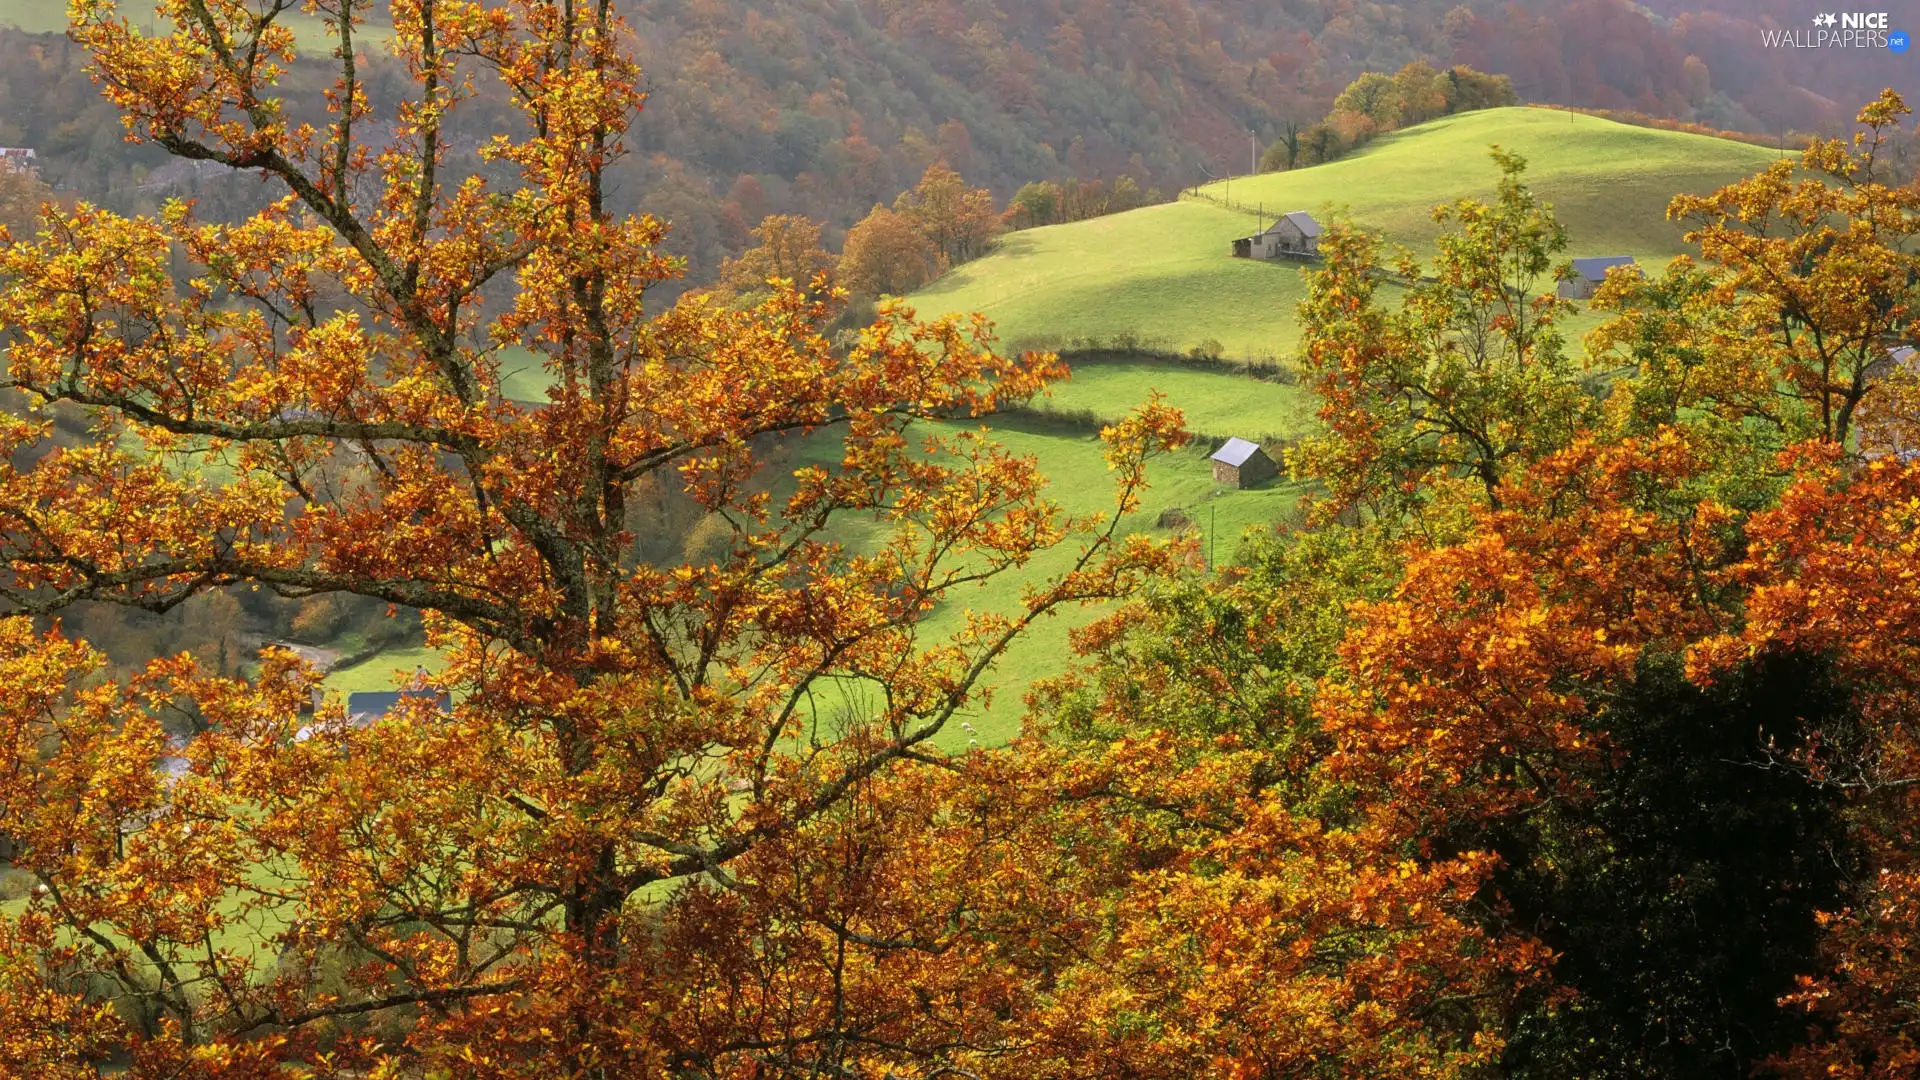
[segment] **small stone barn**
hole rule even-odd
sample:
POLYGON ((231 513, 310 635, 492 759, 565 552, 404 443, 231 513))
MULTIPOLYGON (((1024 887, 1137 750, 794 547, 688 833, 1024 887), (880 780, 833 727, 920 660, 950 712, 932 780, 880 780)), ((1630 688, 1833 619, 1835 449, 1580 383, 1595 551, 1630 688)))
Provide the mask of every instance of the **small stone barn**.
POLYGON ((1240 438, 1230 438, 1211 457, 1214 481, 1220 484, 1238 489, 1256 487, 1277 475, 1277 465, 1257 444, 1240 438))
POLYGON ((1283 257, 1309 257, 1317 255, 1319 238, 1322 234, 1322 226, 1307 211, 1295 211, 1281 216, 1270 226, 1251 236, 1235 240, 1233 246, 1234 257, 1269 259, 1283 257))
POLYGON ((1572 259, 1573 277, 1559 282, 1558 292, 1561 297, 1569 299, 1590 299, 1605 280, 1608 270, 1617 267, 1632 267, 1638 274, 1637 261, 1630 255, 1572 259))

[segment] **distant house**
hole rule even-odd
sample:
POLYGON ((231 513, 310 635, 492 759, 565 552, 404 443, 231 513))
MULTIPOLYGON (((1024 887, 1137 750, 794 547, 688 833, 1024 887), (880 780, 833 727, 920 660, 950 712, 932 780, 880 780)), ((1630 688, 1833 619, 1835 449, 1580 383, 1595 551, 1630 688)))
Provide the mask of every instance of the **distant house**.
POLYGON ((1211 457, 1214 481, 1237 489, 1254 487, 1274 477, 1278 470, 1274 461, 1255 443, 1239 438, 1230 438, 1211 457))
POLYGON ((37 167, 37 154, 34 149, 26 148, 0 147, 0 169, 15 171, 34 171, 37 167))
POLYGON ((384 692, 361 692, 350 694, 347 701, 348 722, 357 727, 366 726, 386 716, 400 705, 403 700, 420 698, 433 699, 441 713, 451 712, 451 698, 446 692, 423 687, 384 692))
POLYGON ((1578 258, 1572 260, 1573 277, 1560 281, 1558 291, 1561 297, 1571 299, 1590 299, 1605 280, 1608 270, 1617 267, 1632 267, 1638 272, 1636 260, 1630 256, 1612 256, 1608 257, 1578 258))
POLYGON ((1249 237, 1238 239, 1233 242, 1234 257, 1268 259, 1283 257, 1311 257, 1317 255, 1322 226, 1307 212, 1303 210, 1282 215, 1272 225, 1249 237))

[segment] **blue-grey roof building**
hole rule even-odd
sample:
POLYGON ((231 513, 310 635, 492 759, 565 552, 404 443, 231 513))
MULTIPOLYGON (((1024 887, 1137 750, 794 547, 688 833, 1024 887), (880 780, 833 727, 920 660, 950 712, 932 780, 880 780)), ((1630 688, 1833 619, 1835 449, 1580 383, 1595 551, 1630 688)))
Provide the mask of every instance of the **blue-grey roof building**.
POLYGON ((1250 488, 1269 480, 1277 474, 1277 466, 1258 444, 1239 438, 1229 438, 1211 457, 1214 479, 1216 483, 1236 488, 1250 488))
POLYGON ((1558 291, 1560 296, 1571 299, 1584 299, 1591 298, 1600 285, 1604 283, 1609 270, 1618 267, 1631 267, 1638 273, 1636 260, 1630 256, 1576 258, 1572 260, 1573 277, 1560 282, 1558 291))
POLYGON ((403 700, 415 698, 433 699, 441 713, 451 712, 451 699, 447 693, 429 688, 415 688, 395 691, 375 692, 361 692, 350 694, 347 701, 347 711, 349 722, 357 726, 370 724, 392 712, 403 700))

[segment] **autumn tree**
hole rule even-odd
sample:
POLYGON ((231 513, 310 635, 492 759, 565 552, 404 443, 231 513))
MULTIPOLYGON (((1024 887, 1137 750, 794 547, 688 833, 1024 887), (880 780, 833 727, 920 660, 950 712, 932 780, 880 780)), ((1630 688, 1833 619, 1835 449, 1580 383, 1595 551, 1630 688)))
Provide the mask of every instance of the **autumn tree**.
POLYGON ((31 171, 0 165, 0 229, 8 230, 15 238, 29 238, 38 221, 41 206, 54 198, 51 189, 31 171))
POLYGON ((1379 72, 1366 72, 1343 89, 1322 121, 1303 129, 1288 120, 1283 137, 1270 146, 1258 169, 1263 172, 1329 162, 1387 132, 1453 113, 1518 104, 1510 78, 1485 74, 1459 65, 1442 74, 1424 61, 1414 61, 1390 76, 1379 72))
MULTIPOLYGON (((1789 261, 1799 229, 1777 227, 1799 185, 1760 178, 1688 204, 1735 206, 1741 189, 1762 209, 1717 241, 1745 245, 1751 264, 1719 251, 1650 282, 1611 280, 1601 306, 1618 313, 1588 344, 1620 361, 1605 404, 1585 399, 1563 361, 1551 379, 1557 304, 1531 297, 1528 281, 1549 269, 1559 230, 1543 210, 1514 199, 1510 168, 1499 206, 1460 209, 1461 234, 1443 239, 1440 264, 1395 313, 1377 306, 1378 248, 1346 231, 1327 237, 1328 269, 1304 305, 1309 383, 1321 396, 1330 434, 1303 454, 1335 492, 1389 493, 1382 511, 1340 528, 1362 537, 1418 515, 1390 596, 1347 603, 1337 661, 1315 678, 1296 744, 1309 748, 1274 775, 1345 779, 1349 813, 1392 821, 1426 865, 1474 851, 1493 856, 1481 892, 1491 934, 1517 933, 1551 950, 1554 986, 1525 989, 1499 1065, 1502 1075, 1748 1076, 1767 1068, 1793 1076, 1899 1076, 1910 1070, 1915 899, 1911 830, 1915 767, 1910 534, 1914 465, 1887 455, 1863 463, 1827 428, 1772 323, 1781 305, 1757 278, 1739 286, 1739 265, 1811 273, 1817 260, 1789 261), (1468 402, 1479 421, 1416 428, 1424 405, 1468 402), (1364 397, 1370 375, 1401 355, 1417 359, 1378 396, 1364 397), (1485 448, 1525 434, 1489 478, 1485 448), (1491 242, 1476 259, 1445 266, 1470 235, 1491 242), (1541 358, 1524 376, 1506 368, 1505 356, 1541 358), (1427 454, 1446 443, 1462 448, 1452 460, 1427 454)), ((1876 314, 1910 282, 1894 190, 1851 205, 1893 226, 1870 243, 1871 227, 1834 214, 1823 223, 1854 238, 1843 286, 1838 266, 1807 297, 1876 314)), ((1881 332, 1860 417, 1907 400, 1885 351, 1900 335, 1881 332)), ((1808 155, 1809 166, 1846 157, 1866 176, 1884 102, 1862 114, 1863 138, 1808 155)), ((1158 694, 1232 668, 1199 654, 1150 682, 1158 694)), ((1836 318, 1807 332, 1843 339, 1871 321, 1836 318)), ((1242 710, 1230 699, 1197 712, 1222 729, 1242 710)), ((1255 640, 1286 637, 1258 619, 1246 624, 1255 640)), ((1827 170, 1838 193, 1867 187, 1827 170)))
POLYGON ((1350 148, 1336 129, 1326 121, 1313 123, 1299 133, 1300 146, 1298 164, 1304 167, 1335 161, 1350 148))
POLYGON ((1398 126, 1401 118, 1401 88, 1393 77, 1376 72, 1368 72, 1347 86, 1335 100, 1329 117, 1343 113, 1362 118, 1369 122, 1373 131, 1388 131, 1398 126))
POLYGON ((1768 767, 1843 799, 1847 823, 1865 858, 1845 897, 1823 917, 1822 970, 1808 974, 1788 999, 1806 1026, 1804 1044, 1778 1055, 1771 1073, 1793 1078, 1848 1076, 1886 1080, 1909 1073, 1920 1056, 1913 1021, 1920 974, 1912 944, 1920 930, 1920 853, 1913 841, 1912 822, 1920 804, 1920 748, 1911 725, 1920 691, 1915 679, 1920 607, 1913 571, 1913 508, 1920 497, 1920 466, 1886 457, 1860 466, 1830 444, 1804 447, 1790 457, 1791 481, 1776 505, 1754 515, 1746 526, 1750 540, 1735 570, 1749 591, 1744 622, 1698 643, 1689 659, 1694 680, 1711 685, 1725 680, 1752 656, 1788 652, 1824 656, 1849 686, 1848 716, 1770 748, 1768 767))
POLYGON ((835 259, 820 246, 821 224, 793 215, 770 215, 751 231, 757 244, 738 257, 724 263, 721 270, 721 288, 736 299, 765 297, 773 280, 783 280, 805 291, 811 290, 816 277, 826 274, 834 267, 835 259))
POLYGON ((1498 506, 1502 482, 1517 469, 1569 444, 1593 403, 1576 382, 1557 327, 1569 306, 1551 291, 1556 256, 1568 245, 1566 230, 1525 185, 1523 158, 1496 148, 1493 157, 1501 172, 1495 203, 1466 199, 1435 211, 1435 220, 1452 227, 1439 238, 1431 274, 1408 253, 1396 259, 1397 274, 1410 285, 1399 312, 1386 311, 1376 300, 1384 262, 1379 242, 1347 227, 1335 227, 1320 244, 1326 266, 1311 275, 1307 299, 1301 304, 1303 384, 1317 396, 1326 430, 1289 455, 1296 470, 1323 482, 1335 507, 1361 504, 1392 518, 1462 481, 1472 484, 1474 500, 1498 506))
POLYGON ((1113 182, 1109 190, 1104 209, 1105 213, 1124 213, 1161 200, 1164 196, 1150 189, 1143 191, 1138 182, 1132 176, 1122 175, 1113 182))
POLYGON ((1392 76, 1393 92, 1396 101, 1399 126, 1409 126, 1418 124, 1445 114, 1449 104, 1446 94, 1447 82, 1431 65, 1423 61, 1416 61, 1406 65, 1392 76))
POLYGON ((1453 113, 1518 105, 1522 101, 1515 91, 1510 76, 1482 73, 1464 65, 1456 65, 1445 72, 1447 111, 1453 113))
POLYGON ((870 214, 850 230, 839 264, 839 281, 855 295, 869 297, 906 295, 931 280, 938 270, 937 253, 925 236, 905 216, 878 204, 870 214))
POLYGON ((1479 509, 1461 539, 1414 548, 1392 596, 1352 606, 1338 669, 1319 685, 1314 708, 1330 769, 1350 782, 1360 803, 1402 822, 1432 859, 1465 849, 1496 857, 1482 894, 1491 926, 1539 941, 1552 950, 1554 990, 1530 992, 1502 1057, 1503 1075, 1749 1076, 1765 1057, 1794 1043, 1804 1025, 1781 1001, 1818 969, 1822 914, 1840 904, 1862 868, 1842 794, 1774 762, 1781 749, 1851 727, 1866 684, 1819 647, 1730 653, 1714 679, 1699 679, 1694 652, 1741 617, 1743 515, 1698 482, 1715 463, 1684 430, 1615 440, 1597 428, 1571 447, 1517 471, 1506 483, 1500 510, 1479 509))
POLYGON ((171 0, 158 37, 88 0, 73 27, 135 139, 263 181, 280 195, 245 222, 202 221, 185 202, 136 218, 83 204, 50 220, 44 239, 0 250, 0 326, 8 345, 0 497, 2 818, 34 897, 0 917, 0 1067, 15 1075, 250 1078, 278 1075, 604 1078, 669 1074, 839 1075, 976 1068, 1004 1048, 1003 1020, 1035 984, 975 915, 1008 847, 949 843, 972 820, 943 801, 953 773, 934 748, 1008 644, 1061 604, 1117 595, 1168 558, 1157 544, 1114 539, 1151 455, 1180 441, 1176 415, 1156 405, 1107 431, 1118 513, 1102 521, 1070 519, 1043 497, 1037 463, 1003 452, 966 421, 1060 373, 1053 357, 995 353, 980 319, 920 323, 896 306, 842 352, 822 333, 837 301, 778 288, 750 310, 649 302, 674 273, 658 220, 608 210, 608 171, 624 154, 642 79, 612 5, 397 6, 390 37, 409 78, 391 102, 362 81, 363 7, 325 4, 336 74, 323 127, 290 122, 275 83, 295 48, 282 8, 260 13, 232 0, 171 0), (422 614, 451 714, 424 695, 361 727, 332 702, 310 712, 313 672, 274 649, 243 679, 179 654, 119 680, 56 620, 83 600, 161 612, 231 587, 302 600, 343 595, 422 614), (672 484, 727 532, 708 558, 668 565, 636 558, 637 489, 653 477, 672 484), (447 170, 448 121, 495 79, 525 121, 485 145, 506 183, 447 170), (923 622, 953 589, 1020 569, 1065 543, 1061 572, 1032 582, 1013 611, 974 613, 940 637, 923 622), (539 355, 552 385, 539 405, 503 394, 499 348, 512 344, 539 355), (768 478, 768 446, 807 437, 826 451, 768 478), (91 426, 82 446, 52 446, 50 414, 78 409, 91 426), (872 542, 851 547, 833 527, 852 514, 872 542), (197 734, 177 752, 164 735, 174 717, 197 734))
POLYGON ((958 265, 981 255, 999 230, 999 217, 991 194, 984 189, 967 187, 959 174, 942 162, 937 162, 928 168, 920 181, 896 200, 894 211, 914 226, 934 248, 944 268, 958 265))
POLYGON ((1035 181, 1022 185, 1008 202, 1006 214, 1010 228, 1015 230, 1050 225, 1060 220, 1062 197, 1060 186, 1050 181, 1035 181))
POLYGON ((1911 324, 1920 296, 1920 254, 1912 251, 1911 239, 1920 232, 1920 183, 1890 175, 1885 154, 1901 118, 1912 110, 1890 89, 1858 115, 1859 130, 1850 141, 1823 140, 1808 148, 1798 163, 1782 160, 1755 177, 1704 196, 1680 196, 1670 207, 1668 216, 1690 223, 1689 238, 1716 269, 1714 302, 1729 315, 1735 344, 1711 357, 1716 383, 1763 382, 1779 387, 1751 416, 1776 427, 1787 441, 1813 437, 1844 445, 1855 439, 1858 412, 1890 365, 1889 351, 1912 335, 1911 324))
POLYGON ((1259 160, 1259 172, 1265 172, 1291 170, 1299 165, 1301 156, 1301 125, 1290 119, 1284 123, 1281 135, 1270 144, 1259 160))
POLYGON ((1051 681, 1037 694, 1039 725, 1020 787, 1062 792, 1029 826, 1048 873, 1034 895, 1058 891, 1085 906, 1049 923, 1060 942, 1065 1011, 1049 1021, 1036 1045, 1078 1067, 1045 1075, 1323 1075, 1339 1077, 1476 1075, 1498 1060, 1521 993, 1540 982, 1546 959, 1526 939, 1490 934, 1473 910, 1493 863, 1482 853, 1454 850, 1432 859, 1410 857, 1409 818, 1357 808, 1355 794, 1330 767, 1334 745, 1315 713, 1316 687, 1336 677, 1352 611, 1391 595, 1400 562, 1394 544, 1379 531, 1335 529, 1250 540, 1245 559, 1224 575, 1155 583, 1123 611, 1074 637, 1092 667, 1051 681), (1093 913, 1123 911, 1117 923, 1093 913))

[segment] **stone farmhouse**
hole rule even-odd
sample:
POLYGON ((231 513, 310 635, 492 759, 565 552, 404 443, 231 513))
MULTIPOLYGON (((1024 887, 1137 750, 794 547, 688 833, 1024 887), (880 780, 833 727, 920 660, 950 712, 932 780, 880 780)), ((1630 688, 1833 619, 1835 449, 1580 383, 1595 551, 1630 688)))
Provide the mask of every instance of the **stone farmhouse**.
POLYGON ((1317 256, 1319 239, 1323 231, 1322 226, 1308 212, 1301 210, 1282 215, 1269 226, 1252 236, 1236 239, 1233 243, 1233 256, 1241 258, 1271 259, 1284 257, 1297 258, 1311 258, 1317 256))
POLYGON ((1236 489, 1256 487, 1277 475, 1277 465, 1256 443, 1238 438, 1230 438, 1211 456, 1213 476, 1216 483, 1236 489))

